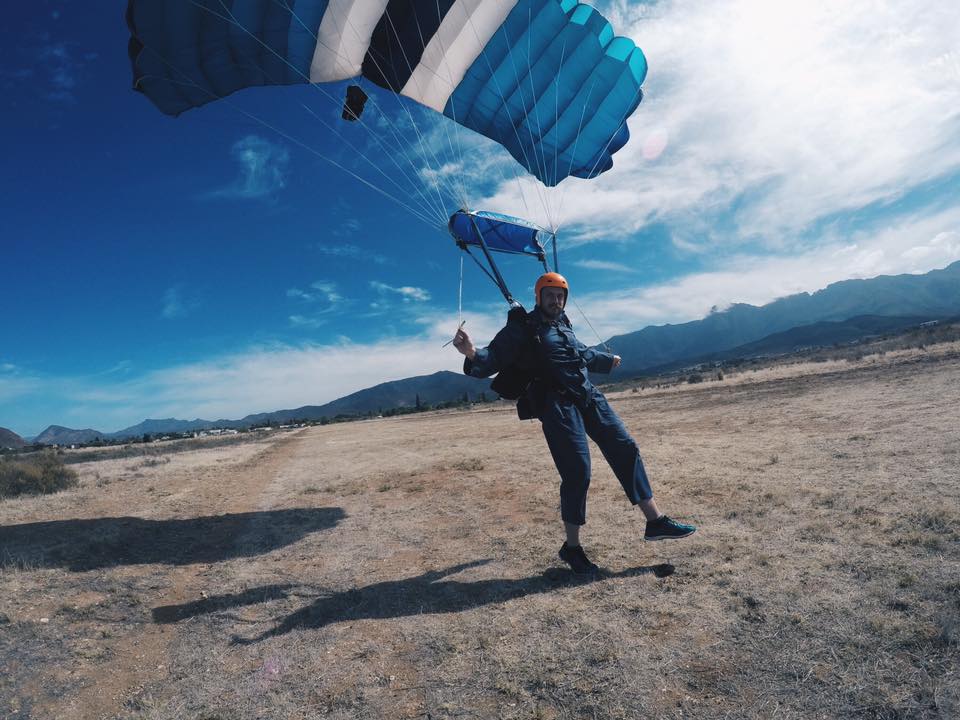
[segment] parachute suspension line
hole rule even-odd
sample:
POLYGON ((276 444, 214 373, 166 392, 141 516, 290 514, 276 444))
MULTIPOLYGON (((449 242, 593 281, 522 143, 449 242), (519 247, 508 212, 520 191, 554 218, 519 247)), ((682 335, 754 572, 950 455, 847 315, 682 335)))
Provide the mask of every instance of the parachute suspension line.
MULTIPOLYGON (((502 88, 492 65, 484 47, 481 53, 492 78, 498 94, 502 102, 506 105, 507 101, 502 88)), ((511 123, 511 125, 527 166, 531 165, 530 159, 528 155, 516 126, 511 123)), ((516 70, 516 63, 513 57, 513 50, 506 33, 505 27, 501 26, 500 31, 507 41, 508 52, 517 78, 517 84, 519 87, 520 83, 518 74, 516 70)), ((480 38, 475 25, 470 15, 469 22, 476 38, 479 42, 480 38)), ((534 186, 540 198, 542 204, 543 202, 543 197, 538 184, 534 183, 534 186)), ((521 195, 529 217, 530 213, 521 187, 521 195)), ((521 94, 521 99, 524 103, 524 111, 526 115, 525 101, 521 94)), ((519 171, 517 171, 518 184, 519 182, 519 171)))
MULTIPOLYGON (((457 157, 460 162, 460 168, 463 168, 463 148, 460 144, 459 130, 456 125, 456 118, 454 118, 454 134, 457 140, 456 149, 450 138, 450 130, 449 123, 444 120, 440 121, 451 154, 457 157)), ((459 194, 456 198, 461 207, 465 207, 467 202, 467 192, 466 185, 463 180, 463 172, 455 173, 453 183, 459 189, 459 194)), ((450 72, 450 63, 446 60, 447 54, 447 49, 444 45, 439 31, 433 36, 440 45, 447 68, 447 76, 452 87, 453 83, 453 77, 450 72)), ((420 44, 426 51, 427 43, 423 35, 423 30, 420 26, 420 14, 414 13, 413 19, 417 26, 417 33, 420 37, 420 44)), ((437 18, 441 17, 440 6, 440 0, 436 0, 437 18)), ((417 86, 417 92, 421 91, 419 79, 415 79, 417 86)), ((433 72, 434 76, 441 80, 444 80, 438 73, 433 72)), ((411 67, 411 78, 417 78, 411 67)), ((444 167, 440 167, 437 172, 442 172, 444 167)), ((408 60, 407 66, 411 65, 408 60)), ((403 58, 406 60, 406 53, 403 58)))
MULTIPOLYGON (((450 102, 450 109, 454 123, 454 133, 457 143, 461 168, 465 168, 464 154, 461 142, 460 127, 457 117, 455 102, 450 102)), ((455 86, 451 70, 446 47, 444 46, 439 34, 435 35, 443 51, 444 64, 446 68, 448 81, 452 91, 455 86)), ((469 196, 463 178, 465 174, 461 174, 461 186, 462 191, 461 208, 469 211, 470 207, 469 196)), ((479 37, 473 21, 473 16, 471 12, 464 8, 465 16, 479 41, 479 37)), ((508 184, 508 180, 501 165, 495 162, 493 164, 500 176, 504 185, 508 184)), ((437 15, 440 16, 440 0, 436 0, 437 15)), ((526 208, 526 200, 522 193, 522 186, 520 186, 522 199, 526 208)), ((480 50, 481 55, 486 53, 485 47, 480 50)), ((419 21, 418 23, 418 32, 420 32, 419 21)), ((421 32, 421 43, 423 41, 421 32)), ((529 215, 529 208, 526 213, 529 215)))
MULTIPOLYGON (((436 221, 432 218, 415 209, 362 177, 343 165, 319 152, 314 148, 282 131, 271 124, 244 110, 228 103, 238 111, 289 141, 297 145, 345 172, 373 190, 390 199, 413 214, 417 218, 432 228, 436 228, 436 221)), ((219 102, 225 102, 222 98, 219 102)))
MULTIPOLYGON (((300 103, 304 110, 320 123, 337 135, 368 164, 401 192, 407 191, 396 179, 385 173, 383 169, 369 158, 365 153, 346 138, 339 135, 338 131, 314 111, 305 104, 300 103)), ((416 193, 420 197, 419 204, 423 210, 432 212, 441 222, 445 219, 442 214, 444 210, 430 203, 424 194, 422 189, 417 188, 416 183, 412 183, 416 193)), ((394 159, 395 166, 402 172, 404 171, 394 159)))
MULTIPOLYGON (((592 175, 606 151, 616 136, 616 132, 610 137, 600 153, 598 153, 596 161, 590 171, 591 176, 592 175)), ((631 105, 635 101, 638 95, 642 95, 642 89, 638 87, 631 100, 631 105)), ((625 112, 618 126, 618 128, 624 124, 629 116, 629 112, 625 112)))
MULTIPOLYGON (((453 116, 453 133, 457 143, 457 151, 460 157, 460 167, 466 169, 460 123, 457 119, 457 112, 456 103, 450 103, 450 111, 453 116)), ((443 52, 443 59, 447 69, 447 80, 450 84, 450 92, 453 93, 455 86, 453 79, 453 74, 450 69, 450 61, 447 52, 447 48, 443 46, 443 42, 438 33, 437 37, 443 52)), ((463 207, 467 207, 470 199, 467 190, 466 183, 461 177, 461 184, 463 192, 463 207)), ((472 16, 468 10, 464 7, 464 12, 468 19, 472 20, 472 16)), ((440 16, 440 0, 436 0, 437 11, 437 15, 440 16)), ((466 178, 466 173, 462 176, 466 178)))
MULTIPOLYGON (((536 99, 536 89, 533 82, 530 58, 532 51, 532 33, 527 32, 527 51, 526 55, 527 73, 531 94, 530 99, 534 111, 538 129, 541 133, 540 137, 542 141, 542 132, 540 128, 539 115, 536 99)), ((537 161, 541 176, 546 177, 546 161, 541 147, 538 155, 538 149, 539 143, 534 143, 533 148, 534 156, 537 161)), ((533 129, 529 120, 529 112, 526 107, 526 101, 524 98, 524 112, 528 121, 524 124, 531 138, 534 138, 533 129)), ((545 212, 549 218, 549 210, 545 191, 543 202, 545 212)), ((528 11, 528 30, 532 25, 532 6, 528 11)), ((518 87, 521 81, 518 75, 518 87)), ((516 74, 516 63, 514 62, 514 68, 516 74)), ((522 91, 519 96, 524 97, 522 91)))
MULTIPOLYGON (((235 17, 229 7, 227 7, 224 0, 219 0, 219 4, 223 9, 226 15, 219 14, 209 7, 199 3, 195 0, 190 0, 191 4, 220 19, 228 22, 239 29, 278 59, 292 70, 308 84, 333 102, 339 102, 339 100, 328 93, 319 86, 310 82, 310 78, 285 58, 281 56, 272 48, 251 32, 241 23, 235 17)), ((439 213, 435 207, 428 210, 435 214, 440 222, 445 222, 446 210, 441 201, 441 208, 439 213)), ((338 137, 348 144, 350 144, 348 140, 337 130, 331 126, 327 125, 338 137)), ((370 182, 363 180, 365 184, 376 189, 383 194, 392 197, 382 189, 378 188, 370 182)), ((355 150, 371 165, 376 166, 361 150, 355 150)), ((380 142, 375 133, 368 127, 364 123, 364 127, 376 141, 380 142)), ((156 53, 164 63, 178 72, 165 58, 156 53)), ((268 127, 273 127, 259 118, 256 118, 258 122, 268 127)), ((311 152, 319 156, 323 157, 319 152, 310 147, 311 152)), ((350 171, 346 171, 356 178, 361 179, 359 175, 350 171)), ((412 182, 414 193, 418 191, 417 184, 412 182)), ((275 129, 273 130, 290 139, 289 135, 282 133, 275 129)), ((331 161, 333 164, 346 170, 342 165, 331 161)), ((422 210, 427 211, 429 206, 423 205, 422 210)), ((295 141, 302 146, 307 147, 303 142, 295 141)), ((293 14, 293 15, 303 26, 303 22, 293 14)), ((214 97, 219 97, 214 94, 207 91, 206 92, 214 97)), ((243 113, 251 117, 256 117, 249 113, 243 113)), ((290 10, 289 6, 284 5, 284 7, 290 10)), ((194 82, 194 86, 199 87, 194 82)))
POLYGON ((573 297, 572 299, 575 306, 580 314, 584 319, 598 340, 599 344, 603 346, 605 351, 609 353, 611 350, 608 344, 603 340, 579 305, 573 297))
MULTIPOLYGON (((410 155, 398 149, 407 143, 397 129, 388 112, 381 107, 376 96, 370 94, 369 99, 370 104, 378 109, 393 137, 397 147, 391 148, 386 146, 367 125, 363 125, 376 140, 386 156, 390 157, 395 166, 400 167, 395 158, 397 154, 402 156, 410 166, 416 178, 410 182, 416 193, 423 195, 431 195, 431 205, 440 208, 435 210, 440 223, 444 224, 448 216, 448 212, 440 189, 435 184, 426 182, 422 176, 422 169, 416 165, 410 155), (424 191, 425 187, 429 187, 432 193, 424 191)), ((411 117, 411 124, 415 126, 415 122, 411 117)), ((421 154, 421 159, 426 160, 421 154)))
MULTIPOLYGON (((388 198, 407 211, 416 218, 432 228, 436 229, 436 220, 432 219, 420 210, 412 207, 383 189, 375 185, 333 159, 325 155, 315 148, 283 131, 256 115, 241 108, 227 98, 220 96, 197 83, 153 48, 144 44, 144 49, 149 50, 166 66, 174 73, 186 78, 177 84, 199 91, 222 103, 274 133, 343 171, 378 193, 388 198)), ((168 78, 157 78, 170 82, 175 82, 168 78)))
MULTIPOLYGON (((419 182, 414 182, 415 186, 420 185, 429 186, 435 195, 440 206, 439 219, 441 224, 445 224, 449 215, 447 204, 444 200, 444 192, 450 197, 455 198, 457 194, 449 181, 444 185, 441 162, 431 150, 432 159, 427 155, 428 144, 414 114, 397 93, 391 93, 400 109, 404 112, 417 137, 417 142, 420 148, 419 161, 428 168, 435 170, 433 178, 424 178, 423 167, 417 167, 412 157, 407 153, 401 152, 413 170, 415 176, 419 178, 419 182)), ((413 144, 403 138, 398 131, 394 122, 375 97, 371 96, 374 105, 379 109, 382 116, 387 122, 399 149, 408 144, 412 148, 413 144)), ((368 57, 378 71, 386 77, 386 72, 374 54, 369 54, 368 57)), ((345 22, 358 40, 363 39, 348 15, 345 22)), ((387 18, 395 35, 397 34, 392 18, 386 13, 387 18)), ((404 60, 410 67, 404 51, 404 60)), ((393 153, 386 151, 391 157, 393 153)))
MULTIPOLYGON (((282 61, 311 86, 333 102, 341 102, 317 84, 310 82, 310 78, 284 58, 280 57, 273 49, 266 45, 247 30, 230 14, 229 20, 235 25, 240 28, 282 61)), ((420 183, 411 179, 399 165, 394 157, 395 153, 385 146, 379 137, 362 118, 358 118, 360 125, 381 148, 410 183, 414 193, 423 196, 420 183)), ((342 58, 338 50, 330 47, 320 41, 318 34, 313 32, 293 10, 287 4, 282 5, 291 15, 320 45, 334 53, 337 57, 342 58)), ((432 207, 432 211, 436 214, 438 221, 442 224, 446 222, 447 211, 441 195, 438 190, 437 195, 437 207, 432 207)), ((384 114, 390 129, 399 145, 403 142, 388 116, 384 114)), ((406 157, 416 175, 419 171, 410 158, 406 157)), ((331 128, 336 135, 342 139, 347 140, 336 128, 331 128)), ((354 26, 347 20, 355 35, 359 36, 354 26)), ((225 5, 224 0, 220 0, 221 6, 225 5)), ((359 154, 363 155, 362 150, 357 150, 359 154)), ((365 157, 374 166, 376 164, 365 157)), ((230 13, 229 9, 224 8, 226 12, 230 13)), ((279 4, 279 0, 273 1, 279 4)), ((195 1, 191 0, 195 5, 195 1)))
MULTIPOLYGON (((532 48, 532 33, 527 32, 528 48, 526 56, 527 64, 527 76, 530 88, 532 105, 536 122, 538 141, 535 145, 540 147, 540 166, 543 177, 548 177, 547 168, 547 161, 543 144, 543 126, 540 119, 540 111, 539 104, 536 99, 537 94, 533 79, 533 74, 531 62, 532 48)), ((544 187, 544 209, 548 223, 553 224, 548 190, 544 187)), ((528 11, 529 21, 528 25, 532 25, 532 7, 528 11)), ((534 134, 530 128, 531 136, 534 134)))
MULTIPOLYGON (((511 65, 514 71, 516 82, 518 89, 522 83, 513 50, 513 46, 508 42, 507 47, 511 65)), ((523 140, 520 136, 519 130, 511 123, 518 141, 523 152, 526 164, 530 165, 530 160, 524 148, 523 140)), ((547 212, 547 204, 545 196, 545 192, 539 185, 535 184, 534 185, 545 213, 547 212)), ((519 95, 522 103, 525 117, 529 115, 524 95, 521 91, 519 95)), ((542 166, 535 148, 533 148, 534 158, 541 170, 541 175, 543 175, 542 166)), ((501 98, 506 106, 507 101, 497 81, 497 88, 501 98)), ((532 22, 532 10, 528 10, 528 29, 532 22)), ((501 31, 506 35, 505 29, 501 26, 501 31)))
POLYGON ((476 222, 476 220, 472 214, 468 214, 472 225, 491 270, 494 280, 507 302, 512 306, 516 302, 512 296, 506 284, 486 243, 485 239, 476 222))
POLYGON ((464 278, 463 267, 463 255, 461 255, 459 259, 459 277, 458 300, 458 326, 462 327, 463 323, 462 314, 463 278, 464 278))
MULTIPOLYGON (((460 139, 460 123, 458 122, 455 102, 451 102, 450 106, 458 149, 461 168, 466 168, 465 157, 460 139)), ((462 188, 461 209, 470 212, 471 205, 465 182, 461 179, 462 188)), ((503 185, 509 184, 509 180, 501 164, 493 161, 493 166, 499 175, 503 185)), ((522 200, 529 216, 529 211, 523 191, 522 186, 519 182, 519 173, 515 168, 514 175, 517 179, 522 200)), ((453 88, 453 78, 449 68, 449 63, 446 59, 447 55, 444 48, 444 56, 450 84, 453 88)), ((467 17, 472 26, 472 16, 468 13, 467 17)), ((439 13, 439 0, 437 0, 438 11, 439 13)), ((465 172, 460 175, 465 178, 465 172)), ((485 54, 485 49, 480 51, 485 54)))
MULTIPOLYGON (((378 133, 373 130, 362 117, 356 118, 360 125, 376 143, 397 169, 410 184, 414 192, 422 198, 422 204, 431 208, 441 222, 445 222, 446 211, 440 198, 435 206, 432 199, 428 199, 428 193, 424 192, 423 184, 416 179, 417 168, 405 153, 400 153, 408 162, 414 173, 413 180, 396 160, 395 153, 385 146, 378 133)), ((317 43, 341 59, 343 58, 338 49, 332 48, 320 39, 319 32, 312 31, 293 8, 288 4, 289 0, 272 0, 276 4, 281 5, 317 43)), ((331 101, 337 102, 335 98, 324 90, 318 85, 309 82, 310 78, 298 71, 296 72, 331 101)), ((384 115, 387 120, 387 126, 399 145, 400 137, 392 122, 384 115)), ((331 128, 337 136, 343 138, 342 134, 335 128, 331 128)), ((385 173, 376 166, 379 171, 386 177, 385 173)), ((362 151, 356 150, 362 155, 362 151)), ((352 27, 356 35, 356 30, 352 27)))
MULTIPOLYGON (((530 82, 531 96, 531 102, 536 109, 535 89, 531 75, 530 55, 532 51, 532 33, 528 32, 532 24, 532 6, 528 11, 527 54, 527 74, 530 82)), ((533 143, 532 150, 541 178, 546 176, 545 160, 542 151, 538 154, 538 143, 533 143)), ((524 115, 527 120, 524 124, 527 134, 533 139, 533 131, 529 118, 530 113, 527 107, 526 99, 522 90, 519 95, 523 104, 524 115)), ((514 71, 518 89, 520 88, 522 82, 514 55, 512 46, 508 46, 508 51, 514 71)), ((545 214, 549 219, 549 211, 545 188, 541 191, 538 186, 538 191, 545 214)))
MULTIPOLYGON (((613 140, 615 136, 614 133, 608 140, 601 151, 597 154, 597 158, 590 170, 589 176, 593 176, 593 174, 613 140)), ((634 94, 630 104, 635 100, 637 96, 642 94, 642 89, 638 87, 634 94)), ((630 112, 625 112, 618 127, 626 122, 630 112)), ((581 117, 581 124, 578 130, 577 140, 578 142, 582 128, 583 117, 581 117)), ((591 87, 591 95, 593 89, 591 87)))
POLYGON ((459 246, 477 265, 482 272, 495 284, 498 284, 496 279, 492 273, 488 270, 483 265, 471 252, 467 246, 464 244, 459 246))
MULTIPOLYGON (((559 94, 560 80, 563 72, 565 59, 566 41, 562 47, 559 69, 555 81, 555 114, 553 127, 556 128, 559 124, 559 94)), ((554 142, 554 160, 553 165, 554 173, 552 186, 556 186, 559 160, 559 142, 554 142)), ((556 251, 556 231, 560 222, 559 214, 561 207, 556 208, 558 215, 556 220, 550 218, 551 230, 553 232, 554 250, 556 251)), ((555 254, 555 265, 556 263, 556 253, 555 254)), ((559 141, 559 132, 557 136, 559 141)))
MULTIPOLYGON (((486 52, 486 46, 483 46, 480 52, 495 83, 497 91, 504 103, 506 102, 498 80, 486 52)), ((528 219, 531 214, 521 180, 520 172, 515 165, 511 165, 520 192, 520 196, 525 208, 528 219)), ((467 19, 477 41, 480 42, 480 37, 473 19, 472 14, 468 14, 467 19)), ((500 173, 504 183, 507 184, 508 180, 502 168, 499 164, 493 163, 500 173)), ((529 165, 529 160, 526 155, 526 152, 521 143, 520 147, 529 165)), ((520 139, 519 134, 514 127, 514 132, 519 142, 520 139)), ((451 103, 451 109, 455 113, 455 103, 451 103)))
MULTIPOLYGON (((426 160, 429 146, 424 140, 424 136, 412 113, 409 110, 397 94, 397 102, 404 108, 416 134, 420 145, 423 158, 426 160)), ((436 170, 435 173, 436 181, 441 183, 444 181, 441 164, 435 153, 430 150, 436 170)), ((400 37, 389 11, 387 8, 384 13, 396 38, 400 37)), ((456 198, 457 194, 451 183, 449 181, 444 189, 451 197, 456 198)), ((401 43, 400 49, 408 68, 412 74, 413 68, 401 43)), ((446 209, 446 205, 444 204, 445 213, 449 215, 446 209)))
MULTIPOLYGON (((585 113, 596 86, 596 79, 592 84, 582 111, 578 126, 577 132, 567 174, 568 178, 574 163, 585 116, 585 113)), ((561 213, 563 208, 566 192, 570 184, 568 181, 561 190, 560 203, 561 213)), ((559 231, 559 224, 556 230, 559 231)))
MULTIPOLYGON (((373 190, 389 199, 406 210, 415 218, 423 222, 432 229, 436 229, 436 221, 418 209, 412 207, 383 189, 375 185, 313 147, 283 131, 254 114, 239 107, 227 98, 216 95, 187 77, 185 81, 180 81, 179 84, 206 93, 219 102, 231 108, 249 119, 346 173, 373 190)), ((158 59, 174 72, 183 75, 181 71, 170 63, 161 55, 151 48, 144 47, 156 55, 158 59)))

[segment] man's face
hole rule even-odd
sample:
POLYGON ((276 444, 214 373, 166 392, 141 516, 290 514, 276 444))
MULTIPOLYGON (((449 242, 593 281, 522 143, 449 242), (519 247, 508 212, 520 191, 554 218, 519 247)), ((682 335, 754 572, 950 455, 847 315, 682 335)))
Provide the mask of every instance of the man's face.
POLYGON ((541 290, 540 305, 541 311, 551 319, 557 318, 562 312, 564 308, 566 294, 563 288, 555 287, 546 287, 541 290))

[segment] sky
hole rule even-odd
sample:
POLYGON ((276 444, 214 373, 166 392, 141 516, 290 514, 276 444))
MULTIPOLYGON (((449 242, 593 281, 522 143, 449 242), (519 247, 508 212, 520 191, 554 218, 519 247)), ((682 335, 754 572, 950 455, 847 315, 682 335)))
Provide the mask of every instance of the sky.
MULTIPOLYGON (((586 343, 652 325, 691 321, 736 302, 758 304, 846 279, 931 271, 960 259, 960 15, 949 0, 863 0, 772 3, 761 0, 692 0, 595 3, 619 34, 634 38, 650 62, 644 100, 628 122, 632 140, 614 156, 615 168, 593 180, 568 179, 549 191, 539 186, 499 147, 425 110, 374 92, 362 126, 339 121, 343 85, 253 88, 171 119, 132 89, 123 1, 37 0, 8 7, 0 24, 0 425, 30 438, 51 424, 112 432, 149 418, 218 419, 326 402, 377 383, 461 367, 461 358, 447 342, 462 316, 474 340, 483 344, 503 324, 506 306, 495 287, 459 252, 445 229, 445 220, 459 205, 523 216, 559 232, 560 268, 571 284, 571 320, 586 343)), ((500 265, 515 295, 529 307, 540 266, 530 258, 508 258, 500 265)))

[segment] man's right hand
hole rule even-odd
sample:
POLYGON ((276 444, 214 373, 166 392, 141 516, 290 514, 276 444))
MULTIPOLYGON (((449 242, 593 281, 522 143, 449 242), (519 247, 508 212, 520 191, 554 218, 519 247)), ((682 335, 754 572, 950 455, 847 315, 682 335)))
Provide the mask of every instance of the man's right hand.
POLYGON ((454 347, 462 354, 472 360, 476 354, 476 350, 468 333, 461 327, 458 330, 453 340, 454 347))

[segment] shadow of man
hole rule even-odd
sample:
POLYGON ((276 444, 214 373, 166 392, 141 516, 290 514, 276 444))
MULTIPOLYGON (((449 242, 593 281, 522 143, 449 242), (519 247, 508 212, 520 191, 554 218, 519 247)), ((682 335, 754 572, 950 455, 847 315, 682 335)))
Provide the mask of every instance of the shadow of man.
POLYGON ((420 614, 454 613, 489 604, 504 602, 528 595, 548 592, 563 586, 588 584, 608 579, 646 575, 665 577, 675 572, 672 565, 662 564, 629 568, 616 572, 605 572, 592 576, 574 575, 564 570, 550 569, 539 575, 517 579, 493 579, 470 582, 442 579, 464 570, 486 564, 490 560, 479 560, 401 580, 386 581, 321 597, 309 605, 283 618, 275 627, 253 638, 232 637, 232 644, 251 644, 301 628, 319 628, 331 623, 351 620, 392 618, 420 614))
POLYGON ((0 527, 0 561, 31 567, 62 567, 76 572, 121 565, 153 564, 184 565, 196 563, 213 563, 239 557, 253 557, 296 542, 311 533, 332 528, 347 516, 340 507, 313 508, 283 509, 192 518, 156 520, 133 517, 118 517, 48 521, 0 527))

